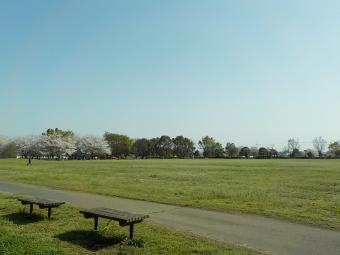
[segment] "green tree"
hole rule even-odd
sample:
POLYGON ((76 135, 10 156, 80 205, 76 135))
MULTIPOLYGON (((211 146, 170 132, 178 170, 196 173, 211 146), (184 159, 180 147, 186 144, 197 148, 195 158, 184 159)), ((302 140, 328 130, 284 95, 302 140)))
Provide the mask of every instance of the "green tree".
POLYGON ((158 157, 157 150, 157 145, 159 141, 160 138, 156 137, 157 138, 151 138, 149 141, 149 155, 153 157, 158 157))
POLYGON ((109 145, 111 149, 112 156, 119 157, 125 157, 131 153, 132 151, 132 139, 125 135, 117 134, 106 132, 105 131, 104 138, 107 142, 109 145))
POLYGON ((329 151, 333 153, 336 157, 340 157, 340 142, 338 141, 331 143, 328 148, 329 148, 329 151))
POLYGON ((242 147, 239 153, 240 158, 241 157, 244 157, 249 158, 250 154, 250 149, 247 147, 242 147))
POLYGON ((301 153, 299 149, 298 148, 294 148, 296 149, 293 149, 292 154, 291 152, 290 157, 295 158, 302 156, 301 155, 301 153))
POLYGON ((155 147, 156 155, 162 158, 169 158, 172 156, 173 150, 173 142, 171 138, 169 136, 163 135, 158 140, 155 147))
POLYGON ((314 158, 314 154, 312 150, 307 149, 306 151, 305 149, 305 156, 308 158, 314 158))
POLYGON ((173 150, 174 154, 175 155, 180 158, 185 158, 192 157, 194 153, 195 149, 194 143, 188 138, 181 136, 177 136, 177 137, 173 139, 174 151, 173 150))
POLYGON ((48 128, 50 129, 47 129, 45 133, 42 133, 42 135, 52 136, 53 135, 60 135, 64 137, 74 137, 74 132, 70 130, 64 130, 56 128, 54 129, 48 128))
POLYGON ((143 139, 138 139, 134 141, 133 146, 133 153, 137 156, 135 157, 140 157, 145 158, 150 155, 151 155, 151 150, 150 145, 151 145, 149 140, 145 138, 141 138, 143 139))
POLYGON ((215 157, 218 158, 223 158, 225 156, 224 149, 221 143, 216 143, 215 146, 215 157))
POLYGON ((236 147, 234 143, 232 143, 228 142, 226 145, 225 149, 228 157, 230 158, 237 157, 238 153, 238 148, 236 147))
POLYGON ((214 139, 214 138, 207 136, 203 137, 198 143, 200 147, 203 151, 203 156, 208 158, 212 158, 216 156, 216 143, 214 139))
POLYGON ((268 158, 269 156, 269 152, 267 148, 261 147, 258 152, 258 157, 261 158, 268 158))

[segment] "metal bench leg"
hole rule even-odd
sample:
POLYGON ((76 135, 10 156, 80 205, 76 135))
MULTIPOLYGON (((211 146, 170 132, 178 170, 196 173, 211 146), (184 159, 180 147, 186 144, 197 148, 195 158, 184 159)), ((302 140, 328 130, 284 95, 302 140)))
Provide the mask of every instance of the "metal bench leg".
POLYGON ((94 218, 94 230, 98 230, 98 218, 96 215, 94 218))
POLYGON ((52 218, 51 217, 52 212, 52 208, 48 208, 48 219, 52 218))
POLYGON ((30 213, 28 214, 32 215, 33 213, 33 204, 30 204, 30 213))
POLYGON ((131 224, 129 225, 130 229, 129 234, 129 238, 132 239, 134 238, 134 224, 131 224))

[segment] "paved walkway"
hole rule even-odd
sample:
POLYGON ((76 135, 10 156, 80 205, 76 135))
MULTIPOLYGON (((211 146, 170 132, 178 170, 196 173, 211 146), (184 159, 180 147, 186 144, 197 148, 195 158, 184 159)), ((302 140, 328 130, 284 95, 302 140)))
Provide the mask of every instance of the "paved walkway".
POLYGON ((29 195, 58 200, 62 200, 70 203, 76 206, 85 208, 102 206, 125 210, 149 213, 151 221, 169 227, 182 231, 186 231, 229 244, 245 246, 270 253, 285 255, 340 255, 340 232, 303 225, 260 216, 241 214, 233 214, 162 204, 157 203, 112 197, 98 195, 80 192, 53 189, 30 185, 0 181, 0 191, 23 195, 29 195))

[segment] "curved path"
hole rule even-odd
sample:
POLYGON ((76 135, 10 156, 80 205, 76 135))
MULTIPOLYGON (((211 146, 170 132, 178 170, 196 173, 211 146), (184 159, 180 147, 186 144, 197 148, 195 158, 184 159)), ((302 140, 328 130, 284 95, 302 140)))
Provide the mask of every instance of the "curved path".
POLYGON ((186 231, 229 244, 244 246, 269 253, 285 255, 340 255, 340 232, 303 225, 261 216, 242 214, 233 214, 179 206, 162 204, 151 202, 104 196, 80 192, 53 189, 44 187, 0 181, 0 191, 12 193, 19 195, 28 195, 64 201, 68 202, 76 206, 85 208, 102 206, 125 210, 149 213, 151 221, 160 224, 179 230, 186 231))

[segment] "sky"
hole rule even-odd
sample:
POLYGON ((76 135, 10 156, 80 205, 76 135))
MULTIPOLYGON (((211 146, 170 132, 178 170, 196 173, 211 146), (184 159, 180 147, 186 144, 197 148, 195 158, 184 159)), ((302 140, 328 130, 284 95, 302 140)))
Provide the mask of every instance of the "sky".
POLYGON ((224 144, 229 141, 240 145, 275 146, 279 148, 285 145, 290 137, 298 138, 303 145, 309 146, 314 137, 322 136, 329 141, 340 140, 340 1, 289 0, 285 1, 247 0, 183 0, 160 1, 148 0, 102 0, 98 1, 78 0, 42 0, 36 1, 0 0, 0 134, 10 136, 38 134, 49 128, 70 129, 81 135, 90 134, 102 135, 105 131, 126 134, 134 138, 145 137, 150 138, 166 134, 171 136, 182 135, 190 137, 197 142, 202 136, 209 135, 224 144))

